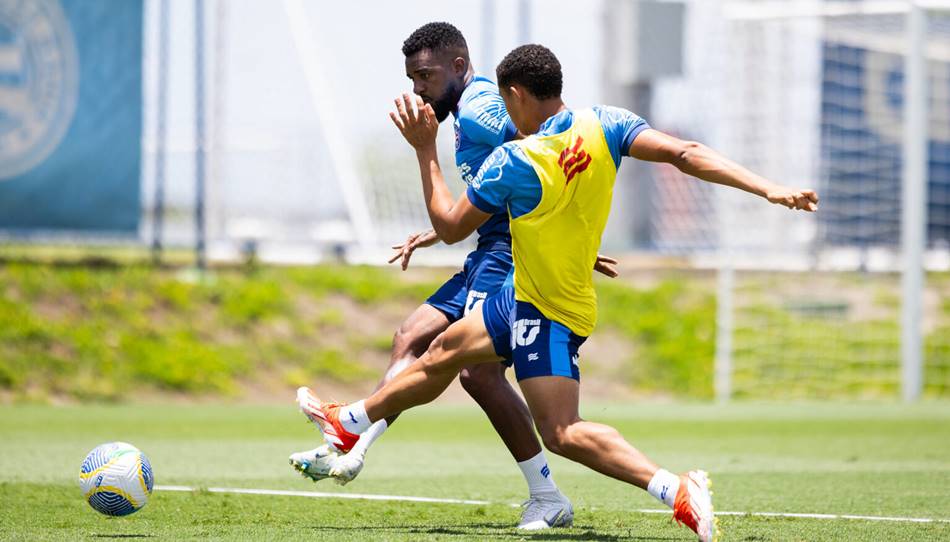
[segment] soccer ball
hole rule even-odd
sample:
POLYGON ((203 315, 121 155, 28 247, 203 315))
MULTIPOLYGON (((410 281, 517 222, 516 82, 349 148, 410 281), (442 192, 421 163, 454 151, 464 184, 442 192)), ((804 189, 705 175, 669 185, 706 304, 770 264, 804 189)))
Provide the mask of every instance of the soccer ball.
POLYGON ((122 442, 113 442, 100 445, 91 451, 82 463, 79 478, 79 484, 85 498, 92 508, 103 514, 111 516, 122 516, 132 514, 145 506, 153 488, 153 478, 152 469, 148 459, 140 450, 130 444, 122 442))

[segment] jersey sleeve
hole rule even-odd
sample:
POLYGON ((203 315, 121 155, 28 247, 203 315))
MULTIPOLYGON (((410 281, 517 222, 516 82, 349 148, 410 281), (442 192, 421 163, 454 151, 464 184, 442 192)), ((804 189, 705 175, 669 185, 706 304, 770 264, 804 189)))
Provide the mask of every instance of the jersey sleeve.
POLYGON ((609 149, 616 167, 619 167, 622 157, 627 155, 628 149, 638 134, 650 127, 644 119, 626 109, 609 106, 594 107, 603 127, 609 149))
POLYGON ((484 212, 494 214, 504 211, 507 206, 507 201, 511 194, 510 184, 502 181, 503 174, 507 166, 511 163, 508 149, 502 146, 495 149, 484 162, 467 189, 467 195, 471 203, 484 212))
POLYGON ((484 212, 493 214, 507 211, 512 218, 516 218, 531 211, 540 203, 542 192, 541 186, 536 172, 521 149, 513 142, 497 148, 486 160, 468 188, 467 195, 472 204, 484 212))
POLYGON ((517 131, 507 112, 503 101, 498 93, 482 92, 473 97, 461 108, 459 116, 459 127, 471 141, 495 147, 499 146, 505 142, 514 139, 517 131))

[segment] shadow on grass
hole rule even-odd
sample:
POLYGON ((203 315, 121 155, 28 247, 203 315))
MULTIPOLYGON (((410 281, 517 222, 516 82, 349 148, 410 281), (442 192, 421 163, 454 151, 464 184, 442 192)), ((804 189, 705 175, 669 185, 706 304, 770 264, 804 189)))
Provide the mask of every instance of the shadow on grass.
POLYGON ((605 534, 589 528, 581 528, 559 529, 542 532, 519 531, 514 529, 507 523, 464 523, 464 524, 423 527, 416 525, 362 526, 321 526, 313 527, 314 530, 329 531, 369 531, 399 533, 410 535, 440 535, 470 538, 474 536, 497 540, 534 540, 539 541, 556 540, 610 542, 633 541, 667 541, 680 540, 684 538, 675 536, 667 537, 605 534))

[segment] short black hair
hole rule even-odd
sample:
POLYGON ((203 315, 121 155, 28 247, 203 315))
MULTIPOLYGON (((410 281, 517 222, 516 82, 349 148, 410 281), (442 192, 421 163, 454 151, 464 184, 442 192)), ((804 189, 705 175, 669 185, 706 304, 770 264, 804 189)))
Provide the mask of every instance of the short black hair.
POLYGON ((543 99, 560 97, 563 84, 561 66, 555 55, 547 48, 538 44, 529 44, 517 47, 505 56, 496 69, 498 85, 503 88, 516 84, 525 87, 535 98, 543 99))
POLYGON ((460 49, 467 55, 468 48, 464 36, 455 26, 445 22, 430 22, 416 29, 403 43, 402 50, 404 56, 408 57, 417 53, 422 50, 427 49, 434 51, 441 51, 449 49, 460 49))

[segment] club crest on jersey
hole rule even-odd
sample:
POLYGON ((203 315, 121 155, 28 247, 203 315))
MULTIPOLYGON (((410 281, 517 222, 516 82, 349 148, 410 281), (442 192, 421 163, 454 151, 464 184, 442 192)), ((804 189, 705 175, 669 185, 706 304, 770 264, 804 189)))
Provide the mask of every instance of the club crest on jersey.
POLYGON ((512 348, 519 346, 527 346, 532 344, 536 339, 540 331, 541 319, 535 319, 531 320, 527 319, 522 319, 517 321, 513 324, 512 335, 512 348))
POLYGON ((566 177, 566 184, 569 184, 576 175, 586 170, 592 161, 591 157, 582 147, 584 141, 582 137, 578 136, 573 144, 564 149, 559 156, 558 164, 562 169, 566 177))

